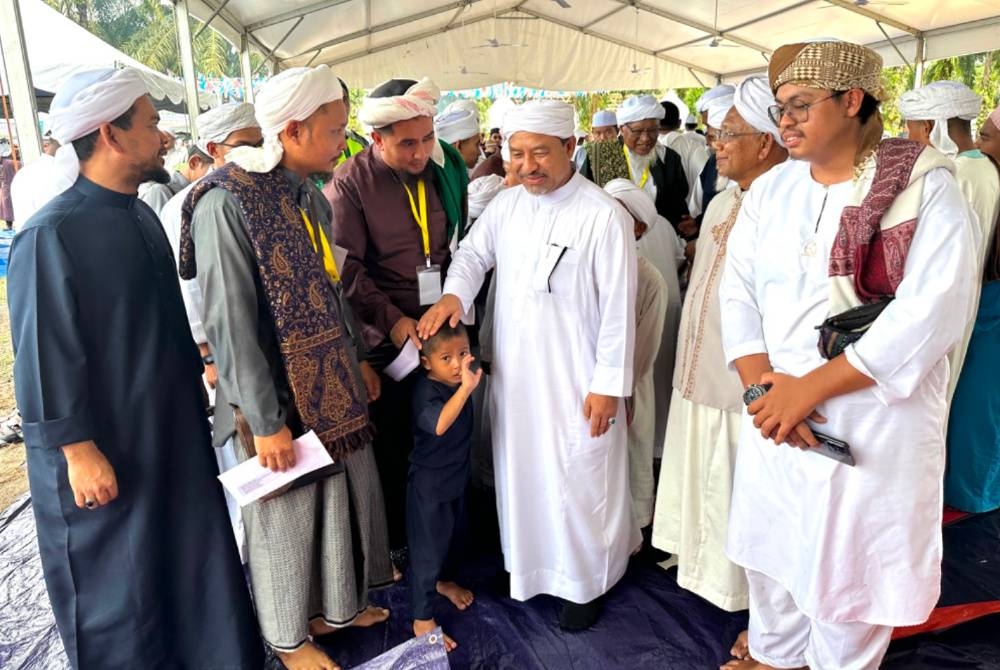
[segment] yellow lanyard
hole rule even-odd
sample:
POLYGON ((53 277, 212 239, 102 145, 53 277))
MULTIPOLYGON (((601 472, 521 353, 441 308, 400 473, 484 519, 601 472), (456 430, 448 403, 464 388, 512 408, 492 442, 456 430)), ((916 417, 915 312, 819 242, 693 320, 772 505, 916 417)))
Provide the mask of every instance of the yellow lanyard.
POLYGON ((412 214, 421 232, 426 262, 428 267, 431 265, 429 235, 427 212, 426 191, 424 179, 419 179, 417 184, 419 207, 419 212, 411 191, 405 182, 403 184, 408 196, 412 214))
POLYGON ((330 245, 320 225, 319 230, 320 244, 318 248, 314 228, 309 218, 304 209, 300 208, 301 214, 314 249, 319 254, 322 247, 322 254, 325 271, 333 281, 340 282, 340 277, 330 245))
MULTIPOLYGON (((644 188, 650 174, 649 165, 647 164, 644 170, 638 185, 639 189, 644 188)), ((623 143, 623 152, 625 156, 629 174, 630 180, 634 180, 632 173, 632 170, 627 147, 623 143)))

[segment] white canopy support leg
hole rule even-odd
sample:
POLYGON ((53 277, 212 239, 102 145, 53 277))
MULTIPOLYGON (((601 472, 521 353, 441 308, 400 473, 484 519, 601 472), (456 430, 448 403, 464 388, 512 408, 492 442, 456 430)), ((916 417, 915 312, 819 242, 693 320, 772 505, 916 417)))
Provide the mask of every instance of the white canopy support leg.
POLYGON ((195 120, 199 113, 197 81, 194 63, 188 4, 188 0, 174 0, 174 12, 182 71, 184 79, 185 97, 189 121, 189 126, 192 140, 198 139, 195 120))
POLYGON ((240 58, 241 74, 243 81, 245 94, 244 101, 252 104, 254 101, 254 93, 252 84, 253 80, 253 70, 251 64, 249 36, 244 32, 241 36, 240 53, 240 58))
POLYGON ((4 91, 8 97, 15 124, 21 161, 29 163, 41 156, 41 136, 38 125, 36 99, 28 59, 20 11, 17 0, 0 0, 0 45, 8 85, 4 91))
POLYGON ((921 87, 922 83, 924 71, 925 60, 926 38, 922 35, 918 35, 916 41, 916 51, 914 61, 914 87, 921 87))

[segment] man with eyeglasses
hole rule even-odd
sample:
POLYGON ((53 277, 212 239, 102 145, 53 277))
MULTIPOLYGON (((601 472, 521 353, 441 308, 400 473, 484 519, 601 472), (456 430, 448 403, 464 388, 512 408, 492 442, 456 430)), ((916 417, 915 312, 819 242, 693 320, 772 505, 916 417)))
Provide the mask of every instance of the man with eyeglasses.
POLYGON ((688 186, 680 156, 675 151, 658 144, 659 132, 659 120, 663 118, 665 112, 655 97, 648 95, 628 97, 617 110, 616 117, 621 133, 621 151, 624 155, 622 174, 595 175, 588 157, 580 171, 583 175, 600 186, 614 178, 627 178, 653 198, 658 212, 676 228, 689 213, 687 204, 688 186))
POLYGON ((881 56, 863 46, 835 41, 789 44, 774 51, 767 74, 776 101, 769 111, 792 158, 757 179, 747 193, 727 243, 727 259, 720 290, 723 350, 741 378, 748 413, 743 417, 736 460, 727 543, 727 556, 745 569, 749 588, 748 659, 729 662, 724 668, 810 668, 814 670, 875 670, 886 652, 893 627, 924 623, 940 594, 942 487, 949 350, 959 341, 972 312, 976 274, 974 222, 952 174, 953 164, 940 153, 910 140, 884 139, 878 104, 884 97, 881 56))
POLYGON ((725 547, 733 475, 742 413, 742 388, 738 375, 726 365, 721 341, 722 315, 719 304, 719 280, 725 260, 727 242, 746 193, 755 180, 788 158, 776 125, 768 117, 767 108, 774 100, 766 76, 753 75, 739 84, 714 138, 720 173, 737 184, 720 192, 706 211, 681 316, 673 390, 665 437, 652 540, 655 546, 678 556, 677 583, 726 611, 736 611, 748 607, 746 578, 743 569, 726 558, 725 547))

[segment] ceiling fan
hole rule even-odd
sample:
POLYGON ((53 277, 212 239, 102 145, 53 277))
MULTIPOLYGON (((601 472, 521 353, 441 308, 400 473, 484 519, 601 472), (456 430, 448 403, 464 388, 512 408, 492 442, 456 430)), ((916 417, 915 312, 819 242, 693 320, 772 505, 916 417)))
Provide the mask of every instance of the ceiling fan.
POLYGON ((628 72, 631 74, 640 74, 647 71, 651 70, 651 67, 638 68, 637 64, 633 63, 630 70, 628 72))
POLYGON ((487 75, 491 74, 487 72, 469 70, 466 65, 461 65, 458 70, 456 74, 467 75, 473 74, 476 75, 487 75))
POLYGON ((497 19, 496 4, 496 0, 494 0, 493 17, 493 37, 487 38, 483 44, 473 45, 471 48, 479 49, 484 48, 521 47, 529 46, 527 44, 515 43, 502 43, 496 36, 497 19))
POLYGON ((562 8, 566 9, 570 9, 572 7, 571 6, 567 0, 551 0, 554 2, 562 8))
MULTIPOLYGON (((904 1, 880 0, 852 0, 852 4, 858 7, 881 6, 900 6, 908 4, 904 1)), ((832 4, 827 4, 820 8, 823 9, 828 9, 837 7, 840 5, 832 4)))
MULTIPOLYGON (((634 59, 628 72, 631 74, 636 75, 651 70, 650 67, 639 68, 634 59)), ((637 5, 635 8, 635 27, 634 32, 633 45, 638 45, 638 25, 639 17, 638 15, 639 9, 637 5)), ((636 49, 636 55, 638 55, 638 49, 636 49)))
POLYGON ((722 35, 718 34, 718 13, 719 5, 718 0, 716 0, 714 13, 713 28, 716 32, 709 43, 696 45, 698 47, 717 48, 721 47, 730 48, 738 48, 738 45, 732 44, 724 44, 721 42, 725 39, 722 35))

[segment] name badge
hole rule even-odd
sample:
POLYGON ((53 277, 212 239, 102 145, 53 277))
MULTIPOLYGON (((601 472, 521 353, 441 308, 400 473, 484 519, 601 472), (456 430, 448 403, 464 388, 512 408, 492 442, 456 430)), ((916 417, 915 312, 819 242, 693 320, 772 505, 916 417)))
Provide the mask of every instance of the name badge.
POLYGON ((441 269, 440 265, 434 264, 432 265, 424 265, 416 267, 420 305, 432 305, 438 301, 442 296, 441 269))

